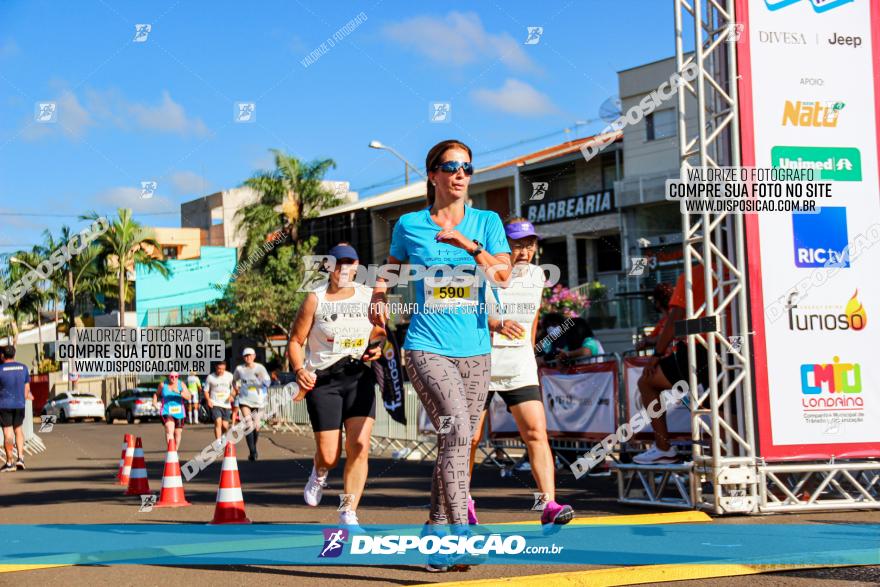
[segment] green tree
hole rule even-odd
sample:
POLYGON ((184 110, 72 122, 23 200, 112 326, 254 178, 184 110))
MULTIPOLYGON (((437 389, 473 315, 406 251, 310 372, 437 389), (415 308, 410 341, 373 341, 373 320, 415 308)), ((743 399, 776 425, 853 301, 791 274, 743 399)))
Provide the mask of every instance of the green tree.
MULTIPOLYGON (((161 247, 150 231, 133 219, 131 209, 117 209, 117 218, 107 219, 110 227, 94 241, 98 247, 97 263, 107 271, 115 276, 119 313, 119 327, 125 327, 125 310, 128 291, 128 270, 133 271, 137 263, 150 270, 155 270, 167 278, 169 271, 165 262, 152 256, 148 250, 158 251, 161 247)), ((102 217, 95 212, 80 218, 95 221, 102 217)))
MULTIPOLYGON (((58 317, 59 298, 63 299, 64 313, 64 321, 69 331, 76 326, 75 322, 77 302, 90 293, 97 306, 97 294, 103 293, 108 276, 104 268, 97 262, 101 248, 91 242, 77 254, 64 261, 49 278, 53 287, 53 295, 56 311, 56 321, 58 317)), ((72 233, 69 226, 63 225, 60 230, 57 241, 49 230, 43 232, 43 244, 38 247, 41 255, 47 257, 54 251, 69 244, 76 233, 72 233)))
MULTIPOLYGON (((14 342, 17 342, 18 334, 29 318, 35 320, 37 327, 38 342, 37 353, 38 362, 42 357, 43 346, 42 331, 42 311, 49 296, 49 291, 44 288, 46 281, 38 278, 25 290, 15 302, 10 303, 7 312, 12 321, 14 342)), ((3 289, 9 289, 17 282, 40 265, 45 260, 39 253, 36 246, 31 251, 19 250, 7 256, 7 267, 3 281, 3 289)))
MULTIPOLYGON (((223 297, 207 307, 205 315, 198 321, 199 325, 221 332, 226 336, 243 335, 262 341, 266 348, 271 348, 270 340, 273 335, 286 334, 306 294, 298 291, 303 281, 304 269, 302 257, 311 253, 316 241, 314 237, 306 241, 276 248, 273 255, 267 257, 265 265, 261 271, 246 271, 226 286, 223 297)), ((278 358, 282 364, 287 365, 287 357, 283 354, 278 358)))
POLYGON ((253 189, 260 196, 256 202, 242 208, 237 214, 240 223, 239 229, 246 239, 240 258, 248 258, 272 235, 280 231, 287 232, 291 244, 298 241, 300 224, 302 220, 317 216, 320 210, 330 208, 340 204, 342 200, 334 191, 326 189, 322 184, 326 172, 337 166, 332 159, 317 160, 305 162, 274 148, 275 169, 270 171, 259 171, 243 184, 253 189))

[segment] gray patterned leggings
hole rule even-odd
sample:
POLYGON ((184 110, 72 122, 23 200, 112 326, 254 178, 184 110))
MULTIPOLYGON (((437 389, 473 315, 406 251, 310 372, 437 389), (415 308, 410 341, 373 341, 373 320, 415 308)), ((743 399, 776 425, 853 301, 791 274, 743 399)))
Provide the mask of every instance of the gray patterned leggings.
POLYGON ((470 484, 469 473, 470 444, 487 396, 490 377, 490 354, 459 358, 448 357, 425 351, 411 350, 407 352, 407 371, 417 393, 433 425, 438 431, 438 454, 434 469, 432 481, 430 522, 434 524, 467 525, 467 496, 470 484))

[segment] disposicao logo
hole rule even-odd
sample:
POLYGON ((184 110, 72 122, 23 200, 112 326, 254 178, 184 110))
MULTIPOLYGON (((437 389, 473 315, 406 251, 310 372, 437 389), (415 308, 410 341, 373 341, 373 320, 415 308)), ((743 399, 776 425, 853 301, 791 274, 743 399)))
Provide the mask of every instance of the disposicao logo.
MULTIPOLYGON (((840 6, 855 1, 853 0, 809 0, 812 7, 816 13, 822 13, 840 6)), ((766 7, 771 11, 775 11, 793 4, 800 2, 802 0, 765 0, 766 7)))
POLYGON ((342 554, 344 547, 349 535, 348 530, 338 528, 330 529, 323 529, 324 540, 324 544, 321 551, 318 556, 320 558, 333 558, 338 557, 342 554))
POLYGON ((838 147, 782 146, 774 146, 771 150, 772 166, 780 168, 798 170, 810 169, 815 171, 816 179, 826 181, 862 181, 862 172, 860 152, 858 148, 838 147))
POLYGON ((846 268, 851 267, 848 250, 848 237, 845 207, 826 206, 819 209, 819 213, 792 213, 795 265, 800 268, 816 268, 829 267, 846 268))
POLYGON ((504 555, 513 555, 522 553, 526 548, 525 538, 520 535, 511 535, 504 537, 498 534, 488 535, 449 535, 441 536, 431 535, 421 536, 388 535, 373 537, 362 535, 354 535, 350 554, 396 555, 405 554, 410 550, 416 549, 420 554, 436 554, 447 555, 454 554, 487 555, 491 554, 504 555))

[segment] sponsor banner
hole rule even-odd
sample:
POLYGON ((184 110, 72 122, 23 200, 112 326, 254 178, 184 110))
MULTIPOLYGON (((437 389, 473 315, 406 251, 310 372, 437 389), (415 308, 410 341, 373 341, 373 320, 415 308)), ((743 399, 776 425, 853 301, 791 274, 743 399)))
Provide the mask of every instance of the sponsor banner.
POLYGON ((788 213, 745 218, 753 340, 757 420, 760 454, 767 460, 848 458, 880 456, 880 369, 872 356, 880 344, 880 329, 872 322, 880 313, 880 290, 875 272, 880 265, 880 196, 878 173, 878 147, 880 107, 880 6, 876 2, 845 0, 737 0, 737 21, 745 26, 737 47, 739 64, 742 165, 814 172, 814 180, 833 184, 833 197, 824 198, 815 214, 788 213))
MULTIPOLYGON (((261 524, 247 527, 152 524, 124 525, 0 525, 0 564, 31 565, 111 565, 118 564, 183 565, 291 565, 305 566, 404 565, 422 566, 429 560, 435 564, 544 565, 759 564, 880 565, 880 536, 873 525, 760 524, 735 526, 704 524, 670 524, 652 533, 637 525, 569 525, 545 530, 539 524, 472 525, 467 533, 456 532, 454 527, 436 527, 432 533, 425 532, 423 525, 366 525, 356 528, 302 524, 261 524), (59 529, 75 535, 75 541, 56 540, 59 529), (33 544, 41 544, 39 554, 35 554, 33 544)), ((525 510, 533 503, 532 496, 524 494, 525 510)))
POLYGON ((551 369, 542 368, 539 372, 543 400, 547 421, 547 429, 549 437, 570 438, 601 438, 615 431, 618 425, 617 394, 617 361, 604 362, 577 366, 562 372, 551 369))
POLYGON ((496 392, 493 397, 488 410, 490 437, 519 437, 519 432, 515 420, 509 411, 504 401, 500 396, 502 392, 496 392))
POLYGON ((404 372, 402 364, 400 347, 394 330, 386 328, 387 338, 382 347, 382 357, 373 362, 374 375, 380 390, 384 407, 393 420, 402 424, 406 425, 405 405, 404 372))

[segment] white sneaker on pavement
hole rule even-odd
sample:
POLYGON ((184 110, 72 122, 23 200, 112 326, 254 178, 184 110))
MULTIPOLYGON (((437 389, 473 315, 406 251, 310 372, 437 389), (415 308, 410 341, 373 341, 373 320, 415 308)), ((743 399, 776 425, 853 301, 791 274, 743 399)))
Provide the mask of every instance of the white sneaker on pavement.
POLYGON ((318 506, 322 498, 323 492, 323 488, 326 487, 326 474, 322 477, 318 477, 316 470, 314 466, 304 490, 304 499, 306 504, 313 507, 318 506))
POLYGON ((651 446, 647 451, 633 457, 633 462, 637 464, 663 464, 674 463, 678 461, 678 456, 676 450, 671 447, 667 450, 660 450, 655 443, 651 446))

